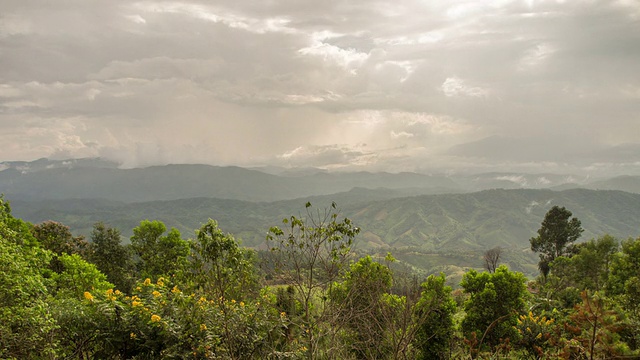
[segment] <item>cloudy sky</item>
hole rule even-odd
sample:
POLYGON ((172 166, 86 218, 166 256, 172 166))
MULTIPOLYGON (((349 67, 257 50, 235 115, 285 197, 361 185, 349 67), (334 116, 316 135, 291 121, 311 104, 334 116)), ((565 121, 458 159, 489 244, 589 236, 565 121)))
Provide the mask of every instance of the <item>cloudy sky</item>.
POLYGON ((331 169, 438 172, 447 171, 505 171, 640 174, 640 0, 598 1, 476 1, 276 0, 174 1, 0 0, 0 160, 32 160, 42 157, 58 158, 101 157, 118 161, 127 167, 174 163, 255 166, 313 166, 331 169))

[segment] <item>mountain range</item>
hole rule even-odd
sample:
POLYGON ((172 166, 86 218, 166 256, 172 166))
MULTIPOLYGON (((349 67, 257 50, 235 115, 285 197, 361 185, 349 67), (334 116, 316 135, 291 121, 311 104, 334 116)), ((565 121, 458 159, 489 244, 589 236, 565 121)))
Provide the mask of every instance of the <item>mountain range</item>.
POLYGON ((388 250, 406 267, 425 273, 443 271, 455 278, 468 268, 481 268, 483 251, 496 246, 503 248, 503 262, 531 277, 536 275, 537 256, 529 250, 529 238, 535 235, 546 212, 553 205, 565 206, 581 220, 585 230, 582 240, 609 234, 622 238, 640 235, 636 220, 640 218, 640 179, 634 176, 592 180, 569 175, 492 173, 471 175, 430 175, 411 173, 333 173, 311 168, 303 169, 218 167, 203 165, 172 165, 135 169, 120 169, 116 164, 98 159, 89 159, 58 161, 42 159, 34 162, 0 162, 0 191, 11 204, 15 215, 35 223, 53 219, 69 225, 76 234, 89 235, 93 224, 102 221, 120 229, 126 240, 142 219, 156 219, 181 231, 184 237, 193 237, 193 231, 210 218, 216 219, 224 231, 232 233, 247 246, 262 248, 268 227, 279 224, 284 217, 304 214, 304 204, 309 200, 319 211, 336 201, 343 215, 352 219, 362 230, 355 247, 357 252, 383 256, 388 250))
POLYGON ((395 190, 400 196, 472 192, 496 188, 511 189, 545 188, 560 189, 578 188, 616 190, 640 193, 640 176, 624 176, 607 179, 594 179, 572 175, 505 173, 459 174, 382 173, 359 172, 329 172, 316 168, 289 169, 273 167, 256 168, 224 167, 188 164, 157 166, 121 170, 116 163, 97 158, 91 159, 57 160, 40 159, 30 162, 0 162, 0 192, 13 199, 30 200, 76 199, 99 198, 127 202, 136 202, 204 197, 250 201, 273 201, 293 199, 307 196, 335 194, 357 188, 395 190))

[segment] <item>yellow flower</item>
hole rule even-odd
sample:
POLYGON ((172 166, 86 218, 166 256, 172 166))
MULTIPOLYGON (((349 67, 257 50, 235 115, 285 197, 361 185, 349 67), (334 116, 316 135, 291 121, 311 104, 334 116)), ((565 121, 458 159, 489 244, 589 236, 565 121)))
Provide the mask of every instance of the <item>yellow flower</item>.
POLYGON ((135 301, 132 301, 132 306, 135 307, 140 306, 141 304, 141 302, 137 301, 133 300, 135 301))
POLYGON ((540 333, 534 338, 536 339, 540 339, 542 337, 542 333, 540 333))
POLYGON ((86 300, 93 301, 94 298, 90 292, 86 291, 85 291, 83 295, 86 300))
POLYGON ((158 322, 162 319, 161 318, 160 316, 154 314, 154 315, 151 316, 151 321, 154 322, 158 322))
POLYGON ((122 295, 121 291, 117 290, 115 290, 115 295, 118 296, 122 295))
POLYGON ((149 286, 151 284, 151 280, 148 278, 147 277, 144 281, 144 285, 147 286, 149 286))
POLYGON ((287 315, 286 314, 285 312, 281 312, 280 315, 281 318, 283 318, 287 315))
POLYGON ((526 329, 530 334, 532 332, 530 328, 531 327, 527 327, 526 329))
POLYGON ((161 293, 156 290, 152 292, 152 294, 154 297, 158 297, 161 296, 161 293))
POLYGON ((207 328, 206 324, 201 324, 200 327, 200 331, 206 331, 207 329, 207 328))
POLYGON ((160 277, 157 281, 157 285, 160 286, 164 286, 164 278, 160 277))
POLYGON ((181 292, 178 288, 177 285, 173 287, 171 291, 172 293, 177 294, 181 292))
POLYGON ((232 298, 231 303, 235 304, 237 302, 235 301, 237 300, 233 299, 232 298))
POLYGON ((245 305, 245 303, 241 301, 240 304, 239 302, 240 307, 244 307, 245 305))
POLYGON ((132 332, 130 334, 130 338, 133 339, 137 338, 136 337, 136 334, 132 332))
POLYGON ((113 294, 113 289, 109 289, 107 290, 106 291, 106 295, 107 299, 111 301, 115 300, 115 296, 113 294))

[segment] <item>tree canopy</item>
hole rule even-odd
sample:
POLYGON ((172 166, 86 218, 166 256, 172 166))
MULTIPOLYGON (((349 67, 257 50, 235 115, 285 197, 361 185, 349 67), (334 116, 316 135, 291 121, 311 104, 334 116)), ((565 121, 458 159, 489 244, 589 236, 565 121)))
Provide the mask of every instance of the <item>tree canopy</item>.
POLYGON ((572 219, 572 213, 564 207, 553 206, 546 214, 540 228, 537 232, 539 236, 530 238, 531 250, 540 253, 539 269, 544 276, 547 276, 549 272, 549 264, 555 259, 560 256, 567 255, 570 245, 579 238, 584 230, 581 226, 581 221, 574 217, 572 219))

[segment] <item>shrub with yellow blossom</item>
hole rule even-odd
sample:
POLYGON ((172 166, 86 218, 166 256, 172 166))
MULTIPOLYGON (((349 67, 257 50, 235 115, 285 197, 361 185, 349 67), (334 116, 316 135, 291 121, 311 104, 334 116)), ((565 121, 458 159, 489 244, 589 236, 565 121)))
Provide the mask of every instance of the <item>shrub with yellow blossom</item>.
POLYGON ((518 346, 532 357, 536 359, 542 358, 544 356, 545 352, 550 346, 549 341, 553 334, 553 329, 554 319, 546 316, 536 316, 530 310, 527 315, 520 315, 518 319, 516 328, 521 337, 518 342, 518 346))

